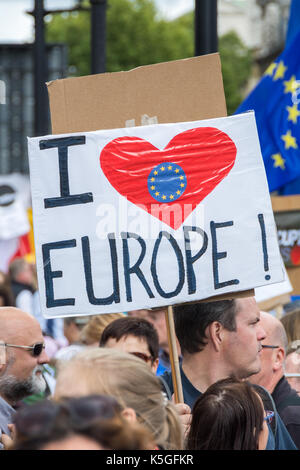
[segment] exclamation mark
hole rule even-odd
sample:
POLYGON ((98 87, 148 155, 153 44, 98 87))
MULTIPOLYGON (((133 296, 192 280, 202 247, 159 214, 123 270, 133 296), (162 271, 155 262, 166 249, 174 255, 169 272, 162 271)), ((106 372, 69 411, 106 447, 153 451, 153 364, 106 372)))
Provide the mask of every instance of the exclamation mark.
MULTIPOLYGON (((266 235, 265 225, 264 218, 263 214, 258 214, 258 217, 260 225, 262 238, 262 245, 264 261, 264 270, 265 272, 269 271, 268 256, 267 246, 266 235)), ((264 276, 266 280, 270 280, 271 278, 272 277, 268 274, 264 276)))

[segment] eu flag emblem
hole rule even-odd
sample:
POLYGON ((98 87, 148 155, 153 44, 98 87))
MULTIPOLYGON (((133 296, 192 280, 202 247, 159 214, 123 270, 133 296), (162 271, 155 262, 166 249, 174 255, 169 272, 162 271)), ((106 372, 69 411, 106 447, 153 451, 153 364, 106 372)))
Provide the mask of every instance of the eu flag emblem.
POLYGON ((154 167, 151 171, 148 178, 148 188, 149 192, 154 199, 159 202, 172 202, 176 200, 181 197, 184 192, 186 188, 187 183, 187 179, 185 174, 183 170, 179 165, 172 162, 165 162, 167 163, 162 163, 154 167))

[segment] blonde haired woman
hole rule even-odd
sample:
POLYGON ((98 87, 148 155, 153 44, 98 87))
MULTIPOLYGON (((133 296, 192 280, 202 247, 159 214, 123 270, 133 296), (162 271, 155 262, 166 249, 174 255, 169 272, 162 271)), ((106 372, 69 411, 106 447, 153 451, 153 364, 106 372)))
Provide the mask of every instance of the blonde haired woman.
POLYGON ((65 397, 76 397, 93 394, 101 394, 114 396, 123 408, 123 415, 132 421, 137 420, 151 432, 158 447, 164 449, 183 449, 181 424, 175 408, 162 392, 160 380, 156 377, 146 363, 135 356, 112 349, 92 348, 79 353, 59 369, 54 397, 56 400, 65 397))
POLYGON ((85 345, 92 346, 98 346, 103 332, 107 325, 117 319, 125 317, 125 315, 121 313, 112 313, 110 314, 103 314, 95 315, 90 318, 88 322, 83 328, 80 334, 80 342, 85 345))

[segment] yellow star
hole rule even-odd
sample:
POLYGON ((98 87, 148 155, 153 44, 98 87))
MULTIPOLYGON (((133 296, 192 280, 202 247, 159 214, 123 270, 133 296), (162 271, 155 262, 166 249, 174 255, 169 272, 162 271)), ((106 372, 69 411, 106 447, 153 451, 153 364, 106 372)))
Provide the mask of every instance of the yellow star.
POLYGON ((159 192, 155 192, 155 195, 158 196, 159 196, 160 193, 159 192))
POLYGON ((299 115, 300 117, 300 112, 297 107, 297 104, 292 105, 294 106, 286 106, 286 108, 289 114, 288 116, 288 120, 294 122, 292 123, 297 124, 297 120, 299 115))
POLYGON ((166 196, 164 195, 162 195, 162 199, 165 200, 166 198, 166 196))
POLYGON ((276 69, 277 65, 278 64, 274 62, 269 65, 269 66, 266 70, 264 74, 265 75, 267 75, 272 76, 275 69, 276 69))
POLYGON ((182 184, 181 182, 180 187, 184 187, 185 186, 183 182, 182 184))
POLYGON ((165 167, 161 167, 160 170, 163 171, 165 170, 165 167))
POLYGON ((295 149, 299 148, 298 147, 296 140, 296 138, 291 135, 291 130, 288 130, 286 134, 281 136, 281 138, 285 143, 285 149, 289 149, 291 147, 295 149))
POLYGON ((283 170, 285 170, 285 161, 282 157, 281 154, 277 153, 278 154, 273 154, 271 157, 274 161, 273 167, 275 168, 278 167, 282 169, 283 170))
POLYGON ((169 196, 171 200, 172 198, 173 200, 174 196, 172 194, 169 196))
POLYGON ((176 169, 175 172, 177 173, 181 170, 178 169, 176 169))
POLYGON ((151 188, 151 190, 155 190, 155 186, 152 185, 151 188))
POLYGON ((179 196, 181 193, 181 191, 177 190, 176 192, 179 196))
POLYGON ((292 93, 292 94, 296 92, 297 88, 299 88, 300 84, 300 83, 296 78, 294 74, 290 79, 291 80, 285 81, 283 82, 285 88, 284 93, 292 93))
POLYGON ((151 179, 151 182, 154 182, 155 180, 155 178, 153 176, 151 179))
POLYGON ((159 173, 156 171, 154 171, 154 175, 157 175, 159 173))
POLYGON ((184 179, 184 176, 181 176, 179 177, 181 181, 182 180, 184 179))
POLYGON ((287 67, 285 66, 283 61, 280 61, 277 67, 276 73, 275 74, 273 78, 273 80, 276 80, 280 78, 283 78, 287 67))
POLYGON ((172 170, 172 166, 168 166, 168 170, 172 170))

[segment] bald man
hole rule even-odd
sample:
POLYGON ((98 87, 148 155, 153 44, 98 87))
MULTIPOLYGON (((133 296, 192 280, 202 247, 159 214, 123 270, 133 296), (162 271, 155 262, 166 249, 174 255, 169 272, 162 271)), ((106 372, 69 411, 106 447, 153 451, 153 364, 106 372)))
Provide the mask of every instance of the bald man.
POLYGON ((12 307, 0 307, 0 429, 1 433, 10 434, 8 425, 12 423, 15 412, 14 405, 19 401, 30 395, 44 392, 46 387, 46 383, 42 374, 43 368, 43 364, 48 363, 49 359, 45 351, 43 335, 39 323, 35 318, 19 309, 12 307))
POLYGON ((284 366, 286 351, 288 343, 285 330, 281 322, 269 313, 261 312, 260 319, 262 326, 266 333, 266 338, 262 341, 261 362, 261 368, 260 372, 250 377, 249 381, 264 387, 271 393, 278 412, 281 418, 299 450, 300 448, 300 398, 295 390, 291 388, 284 375, 284 366))
POLYGON ((291 376, 286 378, 288 381, 290 385, 293 389, 297 391, 298 395, 300 395, 300 375, 299 377, 300 369, 300 348, 298 351, 294 351, 289 353, 286 358, 285 363, 285 370, 286 374, 290 374, 291 376), (295 374, 295 376, 291 375, 295 374))

